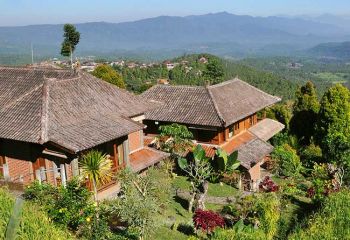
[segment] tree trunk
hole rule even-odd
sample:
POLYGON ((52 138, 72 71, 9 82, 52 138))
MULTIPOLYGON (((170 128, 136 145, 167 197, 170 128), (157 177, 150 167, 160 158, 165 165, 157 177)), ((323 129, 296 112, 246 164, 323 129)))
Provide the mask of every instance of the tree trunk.
POLYGON ((194 191, 191 196, 191 198, 189 202, 188 211, 192 213, 192 211, 196 195, 196 192, 194 191))
POLYGON ((70 46, 70 61, 71 67, 73 70, 73 54, 71 44, 70 46))
POLYGON ((96 182, 93 178, 92 182, 93 184, 94 198, 95 202, 99 201, 98 200, 97 193, 97 189, 96 182))
POLYGON ((201 209, 205 210, 205 203, 206 197, 208 190, 209 184, 206 180, 202 185, 202 188, 198 197, 197 203, 197 207, 201 209))

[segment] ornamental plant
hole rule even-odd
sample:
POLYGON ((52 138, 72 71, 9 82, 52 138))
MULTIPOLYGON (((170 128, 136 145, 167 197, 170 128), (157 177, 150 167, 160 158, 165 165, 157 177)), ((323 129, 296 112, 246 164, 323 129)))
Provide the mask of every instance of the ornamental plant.
POLYGON ((259 187, 260 191, 267 192, 277 192, 279 190, 279 186, 276 184, 274 182, 269 176, 266 176, 263 181, 259 184, 259 187))
POLYGON ((197 209, 194 214, 193 219, 194 225, 197 230, 199 230, 199 229, 208 234, 212 233, 217 227, 223 228, 225 226, 225 222, 224 220, 219 214, 209 210, 208 211, 200 209, 197 209))

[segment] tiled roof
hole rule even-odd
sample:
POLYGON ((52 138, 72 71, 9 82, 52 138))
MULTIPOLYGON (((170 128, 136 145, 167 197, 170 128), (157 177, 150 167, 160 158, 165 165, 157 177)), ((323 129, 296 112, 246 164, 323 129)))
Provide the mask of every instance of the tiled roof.
POLYGON ((165 103, 157 109, 146 112, 146 119, 156 121, 175 122, 179 123, 218 127, 227 126, 280 101, 281 99, 268 94, 254 87, 243 81, 238 78, 211 86, 203 87, 178 86, 162 85, 157 85, 151 88, 142 94, 143 98, 165 103))
POLYGON ((241 146, 238 150, 238 159, 243 167, 247 169, 249 169, 255 165, 263 159, 266 155, 270 154, 273 150, 273 146, 266 142, 258 138, 254 138, 253 140, 241 146))
POLYGON ((285 126, 281 123, 275 120, 266 118, 260 121, 255 125, 250 128, 249 129, 250 132, 255 135, 261 139, 265 141, 267 141, 275 135, 284 129, 285 126))
POLYGON ((169 156, 167 153, 153 149, 153 148, 146 147, 134 152, 129 155, 130 166, 133 171, 138 172, 147 168, 159 162, 169 156))
POLYGON ((223 150, 228 154, 232 154, 234 151, 238 151, 238 159, 241 163, 244 168, 249 169, 264 158, 264 157, 272 152, 273 146, 261 139, 254 135, 248 131, 246 131, 234 137, 230 140, 219 146, 215 146, 207 144, 201 144, 206 153, 206 156, 211 158, 215 156, 216 150, 217 148, 221 148, 223 150))
POLYGON ((137 97, 89 74, 81 72, 76 73, 69 70, 46 69, 40 68, 22 68, 0 67, 0 138, 43 144, 52 142, 74 152, 78 152, 125 135, 131 132, 143 129, 142 125, 131 120, 130 117, 141 115, 150 106, 137 97))
POLYGON ((212 126, 221 126, 222 124, 220 118, 217 114, 214 104, 209 96, 208 91, 205 87, 181 86, 160 85, 156 85, 142 94, 142 97, 146 99, 164 103, 160 107, 146 113, 145 115, 146 119, 159 121, 183 123, 188 124, 194 124, 212 126))

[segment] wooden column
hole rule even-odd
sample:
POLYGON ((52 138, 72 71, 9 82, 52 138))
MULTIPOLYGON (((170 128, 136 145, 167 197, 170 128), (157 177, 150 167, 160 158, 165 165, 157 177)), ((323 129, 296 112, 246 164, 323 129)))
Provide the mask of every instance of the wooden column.
POLYGON ((113 149, 114 161, 113 159, 114 163, 114 166, 119 168, 119 157, 118 150, 118 146, 115 142, 113 145, 113 149))
POLYGON ((127 138, 123 143, 123 149, 124 159, 126 166, 130 166, 129 159, 129 142, 127 138))
POLYGON ((60 168, 61 180, 62 186, 65 187, 66 185, 66 177, 65 168, 65 164, 60 164, 60 168))

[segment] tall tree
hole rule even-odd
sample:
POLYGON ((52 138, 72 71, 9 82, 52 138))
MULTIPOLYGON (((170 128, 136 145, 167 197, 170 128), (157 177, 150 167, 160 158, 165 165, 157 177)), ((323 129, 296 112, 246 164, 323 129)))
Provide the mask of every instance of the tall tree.
POLYGON ((204 72, 204 76, 209 80, 211 84, 214 84, 219 83, 223 81, 224 73, 224 69, 222 65, 219 60, 215 58, 211 58, 208 63, 204 72))
POLYGON ((344 165, 350 168, 350 90, 340 84, 338 84, 326 91, 322 98, 316 129, 317 142, 321 147, 325 157, 330 161, 337 163, 339 165, 344 165))
POLYGON ((288 131, 290 126, 291 114, 291 110, 289 105, 287 104, 278 104, 266 109, 266 116, 269 118, 275 119, 285 125, 286 132, 287 131, 288 131))
POLYGON ((101 152, 95 150, 91 150, 91 151, 84 155, 83 156, 80 162, 81 174, 82 177, 87 178, 92 184, 93 186, 94 198, 96 202, 98 200, 97 195, 97 188, 101 183, 105 183, 106 182, 112 177, 111 174, 112 163, 106 155, 101 153, 101 152))
POLYGON ((125 84, 122 75, 120 74, 110 66, 105 64, 104 64, 97 66, 93 72, 92 73, 95 77, 100 78, 104 80, 121 88, 125 89, 125 84))
POLYGON ((71 64, 72 66, 73 60, 73 52, 75 51, 76 47, 80 40, 80 34, 76 29, 74 25, 70 24, 65 24, 64 27, 64 39, 62 43, 61 51, 61 55, 63 56, 70 57, 71 64))
POLYGON ((312 82, 308 81, 304 86, 302 86, 298 89, 296 93, 296 100, 293 106, 293 116, 290 122, 290 128, 291 132, 297 136, 301 143, 308 145, 311 139, 314 135, 315 124, 316 122, 317 116, 320 106, 317 96, 315 88, 312 82))

